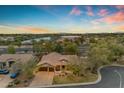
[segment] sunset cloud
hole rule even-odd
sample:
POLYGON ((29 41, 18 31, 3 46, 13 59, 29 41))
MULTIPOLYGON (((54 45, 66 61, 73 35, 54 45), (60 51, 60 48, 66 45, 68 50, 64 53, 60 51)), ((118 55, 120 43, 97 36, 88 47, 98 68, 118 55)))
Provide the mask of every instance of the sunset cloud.
POLYGON ((115 27, 115 30, 120 31, 124 31, 124 25, 120 26, 115 27))
POLYGON ((103 20, 104 21, 111 24, 112 23, 116 23, 123 22, 124 20, 124 12, 120 11, 110 16, 105 17, 103 20))
POLYGON ((99 20, 93 20, 90 22, 92 25, 96 25, 100 24, 100 21, 99 20))
POLYGON ((43 28, 31 27, 20 27, 17 29, 21 30, 26 31, 30 33, 53 33, 52 29, 51 31, 47 29, 43 28))
POLYGON ((0 33, 9 33, 9 35, 11 31, 12 34, 21 33, 28 33, 37 34, 50 33, 55 33, 55 31, 47 29, 48 28, 44 28, 30 27, 18 27, 8 26, 0 25, 0 33))
POLYGON ((109 13, 107 9, 101 9, 98 13, 99 16, 104 16, 108 14, 109 13))
POLYGON ((89 6, 85 7, 87 8, 87 15, 90 16, 94 16, 94 14, 92 9, 93 8, 89 6))
POLYGON ((122 5, 116 5, 115 7, 119 9, 124 9, 124 6, 122 5))
POLYGON ((82 11, 76 7, 73 7, 69 14, 71 15, 75 15, 78 16, 82 14, 82 11))
POLYGON ((23 33, 27 33, 25 31, 17 29, 17 27, 10 26, 4 25, 0 25, 0 34, 4 33, 6 34, 10 34, 23 33))
POLYGON ((35 34, 52 33, 88 33, 92 32, 96 33, 109 32, 115 32, 120 31, 124 32, 124 26, 121 25, 124 25, 124 5, 62 5, 64 6, 58 5, 59 6, 53 5, 31 5, 28 6, 0 6, 0 13, 3 15, 0 15, 0 33, 10 33, 8 34, 17 33, 21 33, 26 34, 31 33, 35 34))
POLYGON ((111 15, 109 15, 98 19, 92 20, 97 22, 100 23, 105 23, 109 24, 118 23, 124 22, 124 12, 122 11, 120 11, 115 13, 111 15))

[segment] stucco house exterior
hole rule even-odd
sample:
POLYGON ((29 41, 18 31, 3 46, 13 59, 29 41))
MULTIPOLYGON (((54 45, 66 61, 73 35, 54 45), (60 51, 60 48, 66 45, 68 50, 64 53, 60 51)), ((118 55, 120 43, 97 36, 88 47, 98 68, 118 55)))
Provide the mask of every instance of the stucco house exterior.
POLYGON ((0 57, 0 69, 10 68, 11 67, 13 63, 17 62, 21 62, 23 64, 30 61, 30 60, 34 59, 34 56, 31 54, 2 54, 0 57))
POLYGON ((62 55, 58 53, 54 52, 53 52, 51 53, 50 53, 46 55, 43 56, 40 61, 37 65, 37 67, 36 72, 43 71, 52 72, 56 72, 54 73, 60 72, 64 70, 68 70, 67 69, 66 67, 69 62, 71 62, 71 59, 74 58, 78 59, 78 56, 76 55, 62 55))

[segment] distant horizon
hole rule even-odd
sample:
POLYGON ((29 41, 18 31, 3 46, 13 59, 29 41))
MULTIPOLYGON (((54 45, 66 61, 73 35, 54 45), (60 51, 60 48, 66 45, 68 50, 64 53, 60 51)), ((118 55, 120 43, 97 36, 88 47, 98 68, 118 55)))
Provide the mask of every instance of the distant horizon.
POLYGON ((0 34, 43 34, 66 33, 78 33, 82 34, 89 33, 123 33, 124 31, 124 5, 20 5, 22 6, 16 5, 4 5, 0 6, 0 34))
POLYGON ((96 32, 92 33, 90 32, 88 33, 0 33, 0 35, 14 35, 18 34, 22 35, 26 35, 30 34, 35 35, 41 35, 45 34, 43 35, 51 34, 49 35, 54 34, 59 34, 57 35, 62 34, 68 34, 72 35, 70 34, 74 35, 85 34, 122 34, 120 33, 124 34, 124 32, 107 32, 95 33, 96 32))

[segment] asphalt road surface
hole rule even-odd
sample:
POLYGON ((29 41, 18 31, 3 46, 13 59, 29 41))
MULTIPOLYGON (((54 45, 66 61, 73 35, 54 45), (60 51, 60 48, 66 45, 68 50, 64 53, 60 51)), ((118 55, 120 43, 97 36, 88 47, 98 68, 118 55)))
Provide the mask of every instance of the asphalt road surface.
POLYGON ((102 77, 101 81, 96 84, 84 85, 78 85, 72 86, 58 87, 61 88, 124 88, 124 67, 111 66, 109 67, 105 67, 100 70, 101 76, 102 77))

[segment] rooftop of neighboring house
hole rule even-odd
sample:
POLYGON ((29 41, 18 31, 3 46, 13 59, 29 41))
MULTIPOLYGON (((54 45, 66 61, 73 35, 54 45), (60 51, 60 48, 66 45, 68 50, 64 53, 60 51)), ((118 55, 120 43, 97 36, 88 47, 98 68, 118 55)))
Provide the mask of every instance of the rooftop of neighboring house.
POLYGON ((73 58, 79 59, 78 58, 78 56, 76 55, 62 55, 58 53, 54 52, 50 53, 46 55, 43 56, 40 61, 37 65, 39 65, 46 64, 46 63, 51 65, 54 66, 58 65, 65 64, 71 60, 73 58))
POLYGON ((25 63, 29 61, 35 57, 31 54, 2 54, 0 57, 0 62, 14 61, 19 62, 25 63))

